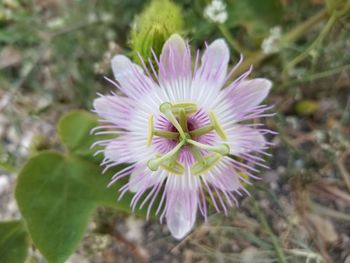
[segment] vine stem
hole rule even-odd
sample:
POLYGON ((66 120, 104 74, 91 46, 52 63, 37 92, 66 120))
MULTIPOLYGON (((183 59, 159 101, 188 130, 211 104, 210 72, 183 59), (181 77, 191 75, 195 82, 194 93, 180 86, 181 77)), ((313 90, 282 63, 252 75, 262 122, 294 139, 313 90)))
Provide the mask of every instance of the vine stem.
POLYGON ((319 49, 324 39, 329 32, 332 28, 337 19, 337 17, 336 16, 332 14, 324 27, 321 32, 318 36, 306 50, 296 57, 286 65, 286 67, 284 70, 283 74, 287 74, 288 71, 293 68, 302 61, 309 55, 311 54, 311 51, 319 49))
MULTIPOLYGON (((281 37, 280 46, 282 47, 288 43, 293 42, 302 36, 306 32, 311 29, 314 25, 319 23, 321 21, 326 17, 328 13, 326 8, 320 11, 302 23, 300 24, 290 31, 286 33, 281 37)), ((258 65, 264 60, 273 54, 267 54, 261 51, 252 52, 250 56, 248 56, 238 69, 232 74, 231 79, 236 77, 244 72, 252 65, 258 65)))

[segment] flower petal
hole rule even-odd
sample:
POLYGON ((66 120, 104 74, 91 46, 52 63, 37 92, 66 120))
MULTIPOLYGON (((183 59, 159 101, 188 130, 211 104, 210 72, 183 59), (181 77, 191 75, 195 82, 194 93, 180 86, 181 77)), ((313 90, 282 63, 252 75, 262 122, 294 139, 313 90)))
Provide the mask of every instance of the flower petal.
POLYGON ((124 137, 126 136, 120 136, 112 141, 106 146, 105 151, 105 157, 110 160, 119 163, 130 163, 134 162, 133 155, 130 155, 129 147, 127 142, 129 141, 124 137))
POLYGON ((189 47, 188 45, 181 36, 177 34, 173 34, 165 43, 162 50, 160 57, 160 65, 159 71, 160 79, 165 81, 169 81, 181 79, 191 76, 191 57, 189 47))
POLYGON ((147 147, 146 143, 146 139, 134 133, 130 133, 120 136, 109 143, 105 149, 105 154, 106 158, 115 162, 121 163, 125 163, 146 162, 155 156, 155 153, 152 147, 147 147))
MULTIPOLYGON (((222 126, 225 130, 231 127, 236 123, 239 122, 251 114, 254 116, 254 112, 256 108, 266 97, 272 85, 271 81, 266 79, 261 78, 253 79, 252 80, 242 81, 228 93, 225 89, 221 91, 219 95, 215 97, 212 101, 211 107, 217 116, 222 126)), ((263 107, 258 111, 264 112, 263 107)), ((255 115, 258 117, 259 114, 255 115)))
POLYGON ((134 98, 140 98, 144 94, 151 90, 155 85, 153 81, 148 77, 144 73, 141 67, 131 62, 130 59, 123 55, 117 55, 112 58, 111 64, 112 68, 115 79, 119 82, 121 91, 129 97, 134 98))
POLYGON ((202 175, 210 184, 222 190, 223 191, 235 191, 242 187, 242 186, 239 180, 239 177, 233 167, 229 163, 221 161, 214 169, 213 173, 206 173, 202 175))
POLYGON ((147 165, 145 165, 133 170, 130 176, 129 181, 129 191, 130 191, 134 193, 140 191, 145 188, 149 188, 163 180, 161 173, 150 173, 149 169, 148 169, 147 165))
POLYGON ((223 39, 218 39, 211 43, 207 48, 202 57, 201 63, 201 67, 197 70, 194 80, 200 83, 205 82, 215 83, 219 86, 223 85, 223 81, 225 78, 227 71, 228 64, 229 60, 229 56, 230 56, 228 47, 226 43, 223 39))
POLYGON ((167 200, 168 210, 166 216, 167 221, 167 225, 173 237, 177 239, 182 239, 185 235, 189 233, 193 227, 195 222, 198 202, 197 195, 196 191, 186 190, 188 191, 179 191, 167 192, 167 200))
POLYGON ((265 99, 269 92, 272 86, 272 82, 270 80, 262 78, 257 78, 250 80, 242 81, 238 86, 233 89, 230 98, 231 103, 234 111, 242 111, 247 112, 252 109, 258 105, 265 99))
POLYGON ((216 98, 220 90, 223 86, 227 71, 228 64, 229 60, 229 51, 228 47, 226 43, 223 39, 218 39, 208 46, 202 57, 201 63, 201 67, 196 71, 192 84, 192 88, 193 90, 191 99, 195 99, 200 103, 203 108, 208 108, 211 103, 213 102, 213 98, 216 98))
POLYGON ((238 155, 244 153, 252 152, 262 150, 266 145, 266 140, 265 138, 258 129, 254 129, 243 125, 236 125, 228 130, 227 128, 227 133, 228 139, 226 143, 230 146, 230 154, 234 155, 238 155))
POLYGON ((98 115, 102 117, 106 121, 111 123, 121 128, 127 129, 130 118, 134 112, 133 101, 128 98, 115 95, 113 96, 102 96, 94 100, 93 104, 94 108, 98 115))

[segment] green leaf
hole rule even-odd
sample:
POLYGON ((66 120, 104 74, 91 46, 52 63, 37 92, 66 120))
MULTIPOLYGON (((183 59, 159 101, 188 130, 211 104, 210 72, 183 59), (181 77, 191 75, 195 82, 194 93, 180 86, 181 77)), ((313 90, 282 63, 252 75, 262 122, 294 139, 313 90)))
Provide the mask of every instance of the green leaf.
POLYGON ((27 256, 27 251, 28 247, 27 240, 27 234, 23 226, 22 222, 18 221, 13 221, 9 222, 0 222, 0 257, 1 263, 19 263, 24 262, 27 256))
POLYGON ((49 262, 56 263, 64 262, 75 249, 83 236, 92 213, 99 204, 112 206, 125 211, 130 211, 129 205, 131 194, 128 195, 118 203, 116 189, 120 187, 122 183, 116 184, 109 188, 105 188, 111 176, 101 175, 101 171, 99 166, 90 162, 85 161, 76 157, 66 157, 58 153, 52 152, 43 152, 30 159, 19 174, 16 190, 16 198, 20 209, 34 243, 46 258, 49 262))
POLYGON ((21 212, 25 220, 34 243, 46 258, 50 262, 56 263, 64 262, 73 251, 84 234, 89 218, 95 207, 95 203, 92 200, 91 194, 87 193, 84 186, 86 182, 82 182, 81 173, 92 174, 85 170, 79 163, 71 162, 60 155, 55 153, 43 153, 29 160, 19 175, 16 190, 16 198, 21 212))
POLYGON ((88 112, 79 110, 69 112, 63 116, 60 120, 58 124, 58 133, 63 143, 71 153, 73 153, 76 155, 92 159, 93 155, 97 148, 91 149, 91 145, 97 140, 106 139, 106 136, 97 136, 90 134, 91 130, 98 125, 98 121, 96 116, 88 112))
MULTIPOLYGON (((90 150, 90 145, 95 141, 102 138, 90 135, 90 130, 98 125, 96 117, 88 112, 80 111, 73 111, 65 115, 58 124, 58 131, 61 138, 68 150, 65 155, 55 152, 43 151, 29 160, 19 174, 16 189, 16 199, 33 242, 49 262, 54 263, 63 262, 73 253, 83 236, 89 221, 97 206, 109 206, 130 213, 130 203, 133 196, 130 192, 126 193, 121 201, 117 201, 118 197, 118 190, 127 182, 128 178, 119 181, 108 188, 106 188, 113 174, 125 168, 128 164, 122 164, 112 168, 106 174, 102 175, 102 170, 97 163, 90 161, 94 151, 90 150)), ((136 215, 145 216, 147 207, 135 211, 136 215)), ((153 216, 157 203, 153 207, 151 215, 153 216)))

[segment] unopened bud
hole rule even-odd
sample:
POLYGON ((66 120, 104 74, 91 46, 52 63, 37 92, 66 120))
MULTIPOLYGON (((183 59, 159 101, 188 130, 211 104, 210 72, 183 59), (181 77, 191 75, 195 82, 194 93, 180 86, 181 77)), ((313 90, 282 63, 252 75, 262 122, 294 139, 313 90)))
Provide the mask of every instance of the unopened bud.
POLYGON ((145 9, 135 21, 134 25, 131 32, 131 45, 135 62, 140 62, 138 52, 146 62, 150 57, 152 59, 151 49, 153 49, 157 57, 161 53, 162 47, 165 42, 172 34, 181 31, 183 20, 180 9, 176 4, 168 0, 153 0, 150 5, 145 9))

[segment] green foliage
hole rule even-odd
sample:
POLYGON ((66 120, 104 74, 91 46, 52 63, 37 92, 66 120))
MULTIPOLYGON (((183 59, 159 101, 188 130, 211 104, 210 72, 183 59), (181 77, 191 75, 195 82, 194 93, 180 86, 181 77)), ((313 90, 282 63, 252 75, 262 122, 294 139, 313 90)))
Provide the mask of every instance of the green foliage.
POLYGON ((83 235, 89 219, 95 205, 92 201, 91 193, 87 192, 84 186, 95 175, 79 162, 64 159, 64 157, 56 153, 42 153, 36 157, 32 158, 23 169, 19 176, 16 192, 16 198, 21 212, 25 220, 34 243, 50 262, 63 262, 71 254, 83 235), (86 177, 86 183, 82 175, 86 177))
POLYGON ((101 136, 91 136, 89 135, 91 131, 94 127, 98 126, 98 122, 95 116, 85 111, 71 111, 64 115, 59 121, 57 129, 62 142, 66 146, 70 153, 87 158, 91 158, 96 150, 97 148, 91 149, 91 145, 98 139, 106 139, 101 136))
POLYGON ((135 61, 139 61, 137 53, 139 52, 142 57, 146 60, 151 56, 151 47, 158 56, 165 41, 174 33, 179 32, 182 28, 183 20, 180 8, 174 3, 168 0, 153 0, 149 6, 141 13, 140 17, 136 20, 131 33, 131 43, 134 59, 135 61))
MULTIPOLYGON (((51 151, 44 151, 29 159, 19 174, 16 190, 16 199, 21 212, 33 242, 49 262, 58 263, 65 261, 78 245, 83 236, 91 216, 96 208, 101 205, 113 207, 121 211, 130 212, 129 206, 132 196, 129 192, 122 200, 117 202, 118 195, 117 190, 122 186, 124 182, 115 183, 111 188, 106 187, 113 173, 111 172, 101 175, 101 169, 98 164, 85 157, 91 155, 90 143, 98 139, 90 133, 91 128, 97 125, 97 118, 88 112, 80 111, 74 111, 65 115, 59 122, 58 129, 62 141, 69 151, 64 155, 60 153, 51 151)), ((112 170, 115 172, 126 167, 125 165, 120 165, 112 170)), ((145 210, 138 210, 136 214, 145 216, 145 210)))
MULTIPOLYGON (((18 183, 16 190, 16 197, 20 210, 27 225, 34 243, 50 262, 64 262, 74 250, 83 236, 91 215, 94 210, 99 203, 106 204, 108 198, 110 204, 116 202, 115 197, 115 189, 106 189, 106 185, 109 178, 102 176, 99 167, 83 160, 71 157, 66 157, 54 152, 43 152, 38 155, 30 159, 19 174, 18 183)), ((125 209, 128 203, 121 203, 125 209)))
POLYGON ((0 257, 1 263, 21 263, 25 261, 27 254, 27 246, 28 248, 27 239, 27 235, 22 223, 23 222, 17 221, 13 221, 9 222, 0 222, 0 257))
POLYGON ((268 32, 270 28, 280 23, 283 16, 283 9, 281 3, 281 1, 277 0, 250 0, 242 1, 236 0, 232 0, 228 2, 227 8, 229 16, 227 23, 228 27, 244 26, 247 30, 249 35, 256 38, 264 37, 268 32))

